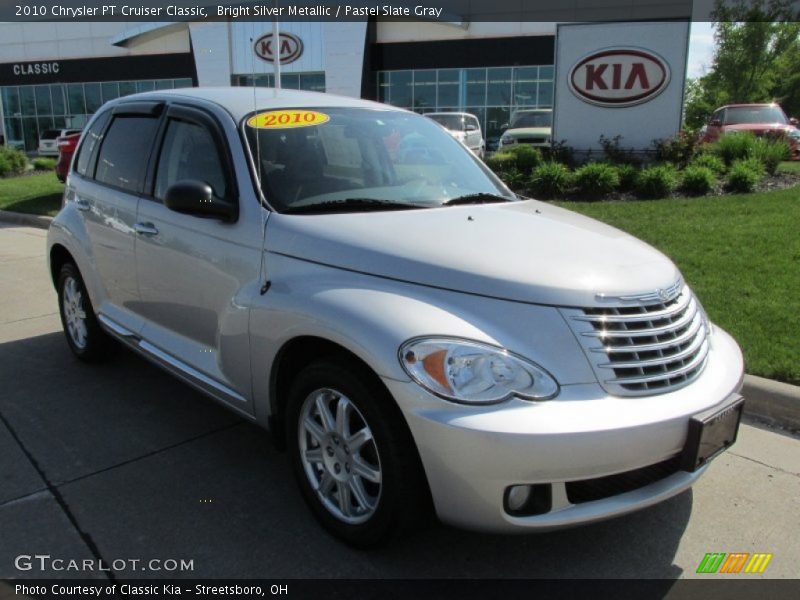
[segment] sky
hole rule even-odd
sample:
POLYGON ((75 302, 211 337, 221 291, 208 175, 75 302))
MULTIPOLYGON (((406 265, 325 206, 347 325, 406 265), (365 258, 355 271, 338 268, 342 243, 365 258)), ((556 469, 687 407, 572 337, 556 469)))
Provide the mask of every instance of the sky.
POLYGON ((695 78, 704 75, 708 70, 711 65, 714 45, 713 40, 713 32, 712 23, 704 21, 692 22, 691 29, 687 70, 687 77, 695 78))

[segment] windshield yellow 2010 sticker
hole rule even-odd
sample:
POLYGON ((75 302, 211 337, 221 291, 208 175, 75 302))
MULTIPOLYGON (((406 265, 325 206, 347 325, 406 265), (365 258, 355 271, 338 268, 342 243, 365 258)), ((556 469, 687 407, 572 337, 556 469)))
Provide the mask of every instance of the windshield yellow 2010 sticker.
POLYGON ((259 113, 248 119, 246 124, 250 127, 262 129, 275 129, 292 128, 319 125, 329 121, 329 115, 320 112, 308 110, 293 109, 291 110, 278 110, 259 113))

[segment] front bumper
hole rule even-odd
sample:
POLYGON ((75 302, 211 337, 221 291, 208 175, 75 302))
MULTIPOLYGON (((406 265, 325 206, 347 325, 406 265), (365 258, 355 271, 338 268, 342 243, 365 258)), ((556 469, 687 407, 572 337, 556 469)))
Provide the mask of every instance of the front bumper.
POLYGON ((598 384, 565 385, 555 400, 535 403, 514 399, 499 405, 476 407, 455 405, 432 396, 413 383, 383 379, 405 415, 422 459, 438 516, 447 523, 476 530, 504 532, 558 528, 610 518, 660 502, 690 487, 705 469, 690 473, 679 470, 643 487, 601 499, 572 504, 568 498, 565 483, 598 478, 655 465, 679 454, 685 445, 690 416, 722 402, 741 387, 743 362, 738 346, 725 332, 715 327, 709 359, 703 373, 688 386, 666 394, 638 398, 609 396, 598 384), (504 495, 508 487, 523 484, 550 484, 551 508, 543 514, 513 517, 504 507, 504 495))

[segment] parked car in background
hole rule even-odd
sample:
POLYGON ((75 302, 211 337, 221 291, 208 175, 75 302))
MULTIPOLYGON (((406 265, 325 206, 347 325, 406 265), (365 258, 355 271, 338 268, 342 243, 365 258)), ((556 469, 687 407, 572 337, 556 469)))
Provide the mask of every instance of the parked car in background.
POLYGON ((469 113, 459 112, 437 112, 424 115, 442 125, 455 139, 461 142, 475 154, 480 158, 483 158, 485 151, 485 143, 478 119, 473 115, 469 113))
POLYGON ((413 528, 431 508, 447 523, 479 530, 505 532, 547 530, 614 517, 658 503, 692 486, 712 459, 735 442, 742 406, 743 357, 734 339, 709 321, 698 299, 669 258, 626 233, 551 204, 520 198, 464 147, 431 120, 402 109, 353 98, 293 90, 197 88, 139 94, 108 102, 94 117, 76 150, 61 209, 48 230, 48 258, 67 344, 78 358, 89 361, 105 358, 109 339, 117 340, 249 420, 271 430, 277 443, 284 446, 304 499, 321 524, 346 542, 365 547, 413 528))
POLYGON ((66 180, 72 158, 81 136, 81 132, 73 133, 57 138, 56 142, 58 150, 58 160, 56 164, 55 171, 58 179, 63 182, 66 180))
POLYGON ((515 112, 506 131, 500 136, 499 150, 514 144, 525 144, 543 147, 550 146, 552 131, 552 109, 525 109, 515 112))
POLYGON ((792 158, 796 160, 800 158, 800 146, 797 126, 799 121, 795 118, 788 118, 782 109, 778 104, 733 104, 724 106, 714 111, 707 125, 701 131, 701 143, 711 143, 715 141, 722 135, 737 132, 750 132, 757 136, 786 136, 789 140, 792 150, 792 158))
POLYGON ((44 131, 40 137, 38 148, 38 154, 42 156, 58 156, 59 152, 57 141, 59 138, 80 132, 82 130, 72 128, 74 129, 49 129, 44 131))

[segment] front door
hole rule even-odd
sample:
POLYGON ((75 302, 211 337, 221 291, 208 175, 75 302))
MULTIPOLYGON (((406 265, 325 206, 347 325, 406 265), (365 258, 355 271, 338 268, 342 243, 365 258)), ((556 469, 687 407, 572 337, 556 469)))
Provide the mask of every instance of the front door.
POLYGON ((238 192, 224 132, 212 116, 196 108, 170 106, 164 125, 160 151, 155 167, 153 193, 140 201, 137 221, 150 231, 138 237, 136 251, 140 298, 136 308, 145 321, 141 338, 167 361, 175 359, 195 372, 192 377, 238 409, 251 413, 248 328, 250 284, 258 279, 260 251, 259 227, 239 219, 233 223, 174 212, 163 204, 169 186, 181 181, 194 180, 210 184, 216 199, 238 203, 238 192))

